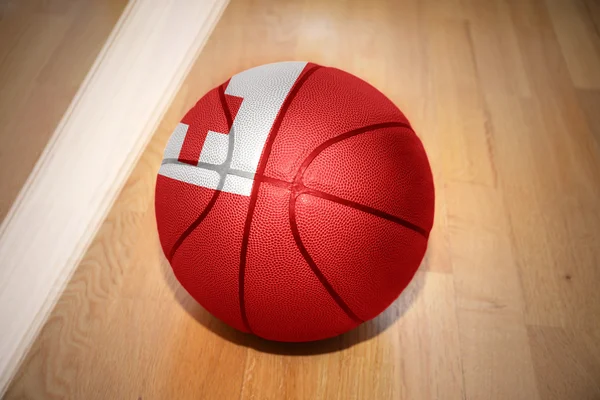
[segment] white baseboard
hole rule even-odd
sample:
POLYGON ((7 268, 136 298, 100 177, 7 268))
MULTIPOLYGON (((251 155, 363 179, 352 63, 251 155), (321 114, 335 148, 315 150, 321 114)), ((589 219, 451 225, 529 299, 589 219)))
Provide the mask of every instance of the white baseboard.
POLYGON ((126 8, 7 216, 0 227, 0 398, 90 243, 118 193, 223 11, 229 0, 138 0, 130 3, 126 8))

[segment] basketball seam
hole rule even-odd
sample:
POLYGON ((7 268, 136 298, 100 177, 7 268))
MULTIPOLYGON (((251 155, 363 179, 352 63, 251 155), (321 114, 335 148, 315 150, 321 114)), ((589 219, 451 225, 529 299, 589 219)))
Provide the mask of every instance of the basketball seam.
MULTIPOLYGON (((257 202, 259 189, 262 182, 256 179, 252 187, 242 239, 238 279, 238 292, 241 315, 243 324, 248 331, 252 332, 247 316, 245 304, 245 272, 247 260, 247 255, 251 225, 255 208, 257 202)), ((267 138, 263 152, 256 170, 256 175, 263 175, 268 161, 275 138, 281 126, 283 120, 292 102, 302 86, 314 72, 323 67, 316 65, 305 72, 295 83, 284 102, 275 120, 270 133, 267 138)))
MULTIPOLYGON (((427 230, 407 220, 397 216, 369 206, 343 198, 321 190, 314 189, 288 181, 263 175, 253 175, 245 171, 232 169, 229 169, 225 171, 229 175, 238 176, 243 178, 256 180, 289 190, 294 186, 298 195, 303 194, 314 196, 339 204, 352 208, 402 226, 415 232, 428 239, 429 233, 427 230)), ((223 169, 219 166, 213 164, 203 163, 199 163, 198 167, 222 173, 223 169)), ((164 159, 163 164, 187 165, 175 159, 164 159)), ((176 181, 178 180, 168 177, 164 178, 176 181)))
POLYGON ((382 129, 391 128, 395 127, 409 129, 414 135, 414 132, 409 124, 402 122, 385 122, 366 126, 342 133, 322 143, 306 157, 297 172, 292 186, 297 188, 301 187, 305 188, 304 192, 319 197, 360 210, 367 213, 372 214, 399 224, 420 234, 427 239, 430 233, 427 230, 407 220, 366 205, 336 196, 323 191, 316 190, 305 187, 303 181, 304 174, 312 162, 324 151, 328 148, 340 142, 365 133, 375 133, 382 129))
POLYGON ((228 128, 230 131, 233 124, 233 121, 229 107, 226 100, 224 87, 230 82, 228 81, 219 87, 219 96, 220 100, 226 120, 228 128))
MULTIPOLYGON (((319 268, 302 242, 296 219, 296 201, 300 194, 304 193, 314 195, 346 205, 374 215, 390 219, 391 215, 358 203, 356 203, 319 191, 314 191, 305 187, 303 181, 304 173, 317 156, 329 147, 342 141, 358 135, 371 132, 375 132, 381 129, 395 127, 402 127, 412 130, 409 124, 398 122, 388 122, 386 123, 374 124, 349 131, 336 136, 324 142, 309 154, 305 159, 298 170, 291 188, 289 202, 289 219, 293 237, 300 252, 305 260, 326 290, 342 310, 353 320, 358 323, 362 323, 364 321, 355 314, 331 284, 319 268)), ((399 219, 397 222, 406 227, 421 233, 423 230, 405 220, 399 219)))
POLYGON ((347 315, 351 319, 358 324, 362 323, 364 321, 356 315, 336 291, 312 258, 310 254, 302 242, 298 228, 296 218, 295 206, 297 195, 293 190, 290 191, 289 204, 289 220, 293 238, 299 251, 317 278, 329 294, 337 304, 347 315))
MULTIPOLYGON (((200 225, 212 209, 218 198, 224 185, 227 173, 221 173, 218 185, 213 195, 200 215, 186 229, 179 237, 171 249, 168 259, 171 262, 175 254, 178 249, 192 232, 200 225)), ((232 128, 232 123, 233 123, 230 111, 227 104, 224 92, 224 86, 230 81, 228 81, 218 87, 219 97, 228 127, 228 153, 225 161, 223 164, 225 172, 231 163, 235 134, 232 128)))

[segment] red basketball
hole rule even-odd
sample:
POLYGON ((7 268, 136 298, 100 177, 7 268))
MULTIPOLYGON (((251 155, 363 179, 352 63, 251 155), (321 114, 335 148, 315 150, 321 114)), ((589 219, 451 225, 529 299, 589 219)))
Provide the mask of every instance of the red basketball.
POLYGON ((166 147, 156 183, 156 217, 162 248, 182 286, 209 312, 239 330, 278 341, 309 341, 335 336, 377 316, 395 300, 411 280, 423 258, 433 221, 434 191, 431 170, 423 147, 403 113, 380 92, 360 79, 341 70, 302 62, 284 62, 260 66, 240 73, 203 96, 177 126, 166 147))

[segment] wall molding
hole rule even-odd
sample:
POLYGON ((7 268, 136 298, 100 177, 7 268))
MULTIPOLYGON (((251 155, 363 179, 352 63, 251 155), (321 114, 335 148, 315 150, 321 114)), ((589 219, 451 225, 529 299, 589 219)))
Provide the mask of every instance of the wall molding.
POLYGON ((129 3, 66 112, 0 228, 0 398, 4 392, 30 346, 37 335, 112 205, 118 193, 149 140, 227 4, 229 0, 138 0, 129 3))

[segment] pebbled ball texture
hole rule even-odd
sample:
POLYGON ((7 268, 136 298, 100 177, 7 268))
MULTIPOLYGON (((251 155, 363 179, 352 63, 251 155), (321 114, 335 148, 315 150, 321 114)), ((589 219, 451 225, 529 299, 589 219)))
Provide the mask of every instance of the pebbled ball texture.
POLYGON ((397 107, 375 88, 358 78, 340 70, 307 63, 277 63, 249 70, 245 79, 272 79, 273 87, 288 85, 287 94, 271 113, 274 118, 262 120, 262 110, 270 107, 269 86, 261 82, 260 96, 235 94, 229 81, 208 93, 188 113, 170 140, 156 185, 155 205, 158 230, 163 250, 181 284, 208 311, 236 329, 277 341, 310 341, 335 336, 377 316, 395 300, 411 280, 423 259, 434 216, 434 187, 429 163, 421 142, 397 107), (244 120, 269 124, 268 135, 259 148, 258 164, 235 161, 236 154, 252 153, 251 149, 238 149, 251 141, 242 140, 244 120), (255 168, 241 171, 231 167, 237 163, 255 168), (262 76, 260 68, 273 68, 262 76))

